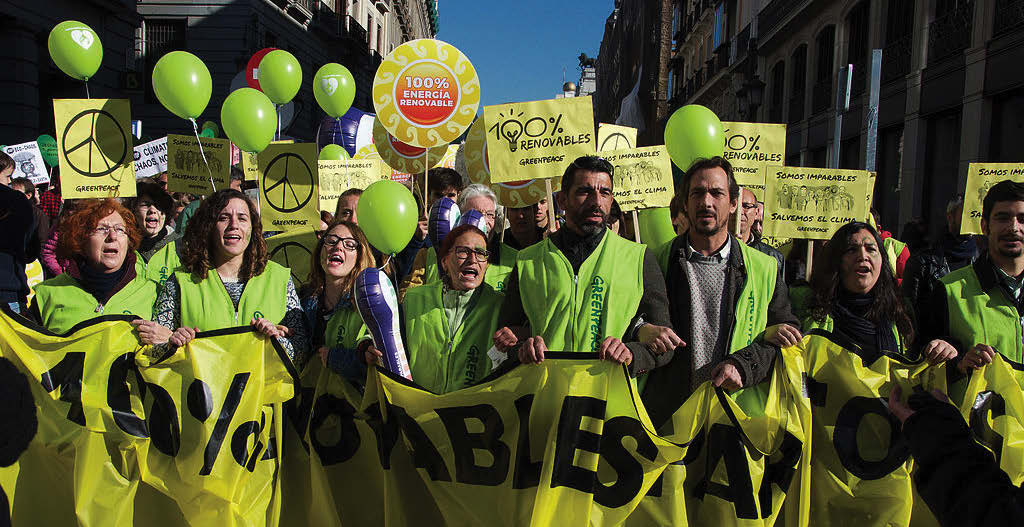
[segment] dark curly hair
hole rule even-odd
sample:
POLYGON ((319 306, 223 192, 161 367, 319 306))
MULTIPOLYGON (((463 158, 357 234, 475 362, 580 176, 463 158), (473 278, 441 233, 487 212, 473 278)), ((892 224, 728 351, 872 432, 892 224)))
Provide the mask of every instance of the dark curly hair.
POLYGON ((181 263, 183 268, 190 272, 194 278, 205 279, 212 266, 212 255, 215 246, 217 217, 232 199, 239 199, 245 202, 250 213, 251 232, 249 244, 246 248, 238 279, 247 280, 261 274, 266 267, 268 256, 259 215, 255 205, 240 191, 231 188, 218 191, 204 200, 187 226, 182 239, 181 263))
POLYGON ((862 230, 868 231, 874 239, 881 257, 881 267, 878 279, 872 290, 874 301, 866 315, 867 319, 881 326, 894 323, 900 335, 906 343, 913 342, 914 330, 910 315, 904 303, 880 236, 877 231, 866 222, 851 222, 841 227, 825 245, 823 249, 815 256, 812 276, 810 282, 813 293, 809 312, 811 317, 818 322, 823 322, 828 315, 832 315, 842 284, 840 273, 842 257, 850 246, 852 236, 862 230))
POLYGON ((137 226, 134 214, 115 199, 111 198, 104 199, 88 199, 76 200, 74 211, 62 219, 59 225, 56 252, 58 258, 73 259, 82 254, 85 244, 100 220, 114 213, 119 214, 124 222, 127 232, 129 253, 137 249, 141 240, 141 234, 137 226))

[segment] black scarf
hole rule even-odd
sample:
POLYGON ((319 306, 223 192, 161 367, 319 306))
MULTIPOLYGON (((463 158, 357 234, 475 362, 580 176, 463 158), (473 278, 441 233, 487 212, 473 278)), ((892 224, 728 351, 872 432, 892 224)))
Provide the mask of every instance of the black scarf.
POLYGON ((151 237, 143 238, 138 249, 138 252, 144 254, 150 251, 168 234, 169 230, 166 225, 157 233, 157 234, 151 237))
POLYGON ((865 294, 855 294, 842 289, 838 294, 832 315, 834 323, 833 332, 839 336, 843 337, 856 344, 871 356, 870 362, 882 351, 895 352, 899 353, 898 342, 891 325, 879 326, 865 317, 875 300, 875 296, 871 293, 865 294))
POLYGON ((603 228, 593 234, 577 234, 567 227, 563 227, 549 237, 554 245, 560 250, 569 261, 573 268, 574 272, 578 272, 582 264, 594 251, 603 239, 607 230, 603 228))
POLYGON ((128 258, 119 270, 109 273, 96 270, 83 260, 79 260, 77 263, 80 276, 79 280, 81 285, 84 290, 93 296, 101 303, 105 303, 115 292, 116 286, 122 281, 128 268, 128 258))
POLYGON ((977 257, 978 253, 978 249, 972 237, 968 235, 962 236, 956 236, 946 233, 941 241, 943 254, 946 258, 950 270, 955 270, 965 266, 973 262, 977 257))

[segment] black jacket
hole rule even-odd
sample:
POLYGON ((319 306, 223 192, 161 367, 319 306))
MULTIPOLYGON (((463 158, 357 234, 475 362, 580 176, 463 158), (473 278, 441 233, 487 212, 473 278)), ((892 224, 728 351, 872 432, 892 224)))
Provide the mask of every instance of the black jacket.
MULTIPOLYGON (((650 372, 642 395, 645 405, 656 428, 661 426, 691 394, 692 352, 685 346, 663 355, 662 360, 668 364, 650 372)), ((678 236, 672 243, 666 280, 672 326, 679 338, 688 343, 692 341, 691 304, 690 286, 687 275, 678 262, 678 255, 684 250, 685 236, 678 236)), ((779 348, 758 338, 750 345, 729 355, 727 359, 732 361, 740 372, 745 386, 757 384, 768 377, 779 348)), ((721 329, 730 335, 735 322, 735 309, 747 279, 747 275, 743 257, 738 241, 730 235, 730 249, 722 309, 721 329)), ((792 312, 787 287, 780 271, 768 308, 767 326, 784 323, 799 327, 799 321, 792 312)))
POLYGON ((0 240, 0 302, 5 303, 12 302, 25 303, 29 290, 25 270, 27 264, 38 257, 41 241, 36 227, 37 219, 31 202, 20 192, 0 184, 0 240))
POLYGON ((940 285, 938 281, 947 274, 962 267, 973 263, 978 257, 979 250, 970 236, 963 237, 946 234, 936 246, 920 252, 912 253, 904 269, 901 288, 903 294, 911 304, 917 306, 931 298, 940 285))

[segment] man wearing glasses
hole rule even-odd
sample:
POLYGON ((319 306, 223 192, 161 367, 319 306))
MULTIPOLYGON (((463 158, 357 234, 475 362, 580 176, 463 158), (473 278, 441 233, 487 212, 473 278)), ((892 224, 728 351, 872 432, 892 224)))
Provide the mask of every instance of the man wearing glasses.
POLYGON ((739 238, 748 246, 760 252, 775 258, 778 264, 779 273, 784 273, 784 256, 776 249, 762 241, 760 234, 752 228, 760 217, 760 212, 759 205, 753 192, 746 188, 743 188, 740 215, 740 229, 739 238))

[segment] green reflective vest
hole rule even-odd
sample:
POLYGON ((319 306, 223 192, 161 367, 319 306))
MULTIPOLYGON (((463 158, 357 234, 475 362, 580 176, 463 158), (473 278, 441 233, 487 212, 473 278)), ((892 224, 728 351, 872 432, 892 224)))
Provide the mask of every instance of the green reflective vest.
POLYGON ((237 311, 220 277, 214 268, 209 270, 205 279, 197 280, 188 272, 180 270, 174 273, 178 283, 180 292, 181 326, 186 327, 198 327, 200 331, 206 331, 244 325, 248 325, 253 318, 267 318, 278 323, 283 319, 286 312, 287 294, 287 286, 290 279, 290 269, 269 260, 263 273, 249 279, 245 286, 239 302, 237 311))
POLYGON ((508 275, 510 274, 515 265, 518 252, 517 250, 501 242, 500 247, 499 260, 495 263, 489 263, 485 276, 485 282, 489 285, 497 292, 504 293, 508 275))
POLYGON ((436 248, 433 246, 426 248, 426 258, 423 277, 423 285, 429 284, 440 280, 439 268, 438 264, 436 248))
POLYGON ((491 346, 503 297, 486 284, 481 285, 468 303, 467 312, 460 326, 453 331, 442 303, 442 285, 440 280, 408 291, 404 299, 403 314, 406 347, 412 379, 419 385, 435 393, 446 393, 476 384, 490 373, 491 365, 487 353, 491 346))
POLYGON ((643 296, 643 266, 645 246, 623 239, 607 230, 601 241, 575 274, 569 261, 548 238, 518 252, 516 265, 523 308, 528 318, 532 334, 542 336, 548 349, 555 351, 596 352, 605 337, 623 338, 643 296))
POLYGON ((117 292, 103 305, 96 298, 82 288, 78 280, 65 273, 36 285, 35 291, 35 301, 39 309, 43 326, 55 333, 63 334, 80 322, 104 315, 133 315, 150 321, 153 316, 153 307, 156 301, 158 285, 143 275, 139 275, 117 292))
POLYGON ((883 248, 886 252, 891 269, 894 275, 898 277, 897 268, 897 261, 903 250, 907 247, 906 243, 899 241, 892 237, 890 237, 883 240, 883 248))
POLYGON ((367 329, 356 308, 337 308, 327 322, 324 335, 324 346, 331 348, 342 347, 351 349, 355 347, 357 342, 367 335, 367 329))
POLYGON ((982 288, 973 265, 969 265, 948 274, 940 280, 945 287, 950 334, 969 350, 979 343, 991 346, 1009 359, 1016 362, 1024 362, 1024 353, 1022 353, 1022 327, 1020 317, 1013 302, 1002 291, 990 296, 982 288))
POLYGON ((160 249, 150 258, 147 263, 137 251, 136 258, 136 274, 143 275, 162 286, 181 264, 176 248, 176 241, 171 241, 160 249))

